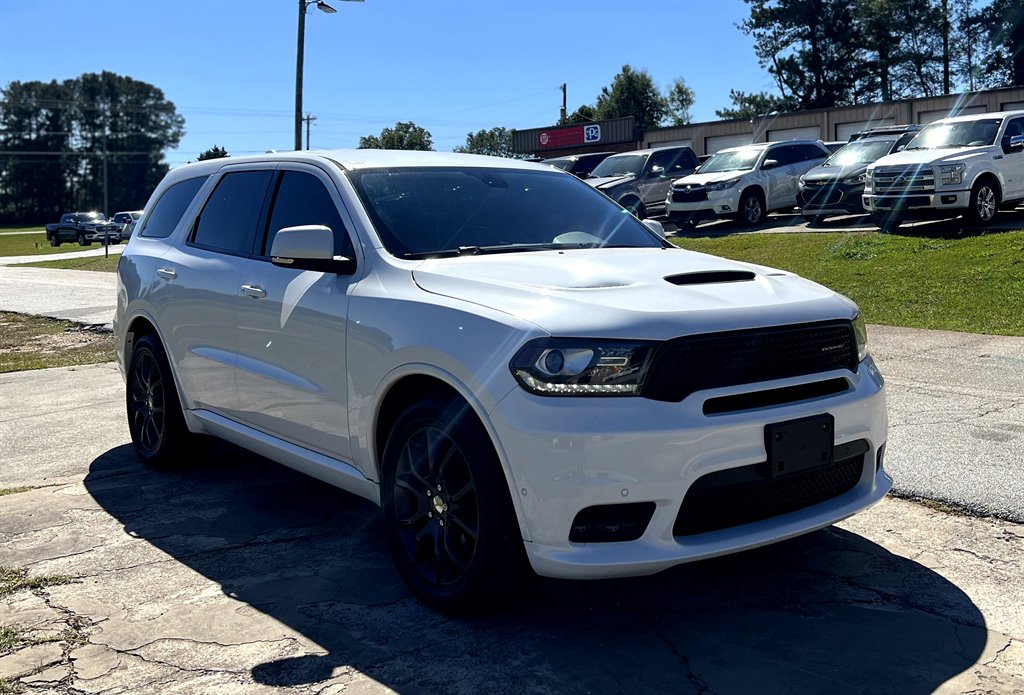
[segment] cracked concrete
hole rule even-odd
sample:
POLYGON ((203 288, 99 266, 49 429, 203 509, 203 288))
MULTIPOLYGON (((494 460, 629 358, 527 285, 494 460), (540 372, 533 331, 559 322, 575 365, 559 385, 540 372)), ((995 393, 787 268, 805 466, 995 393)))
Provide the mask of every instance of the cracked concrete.
POLYGON ((0 498, 0 563, 29 565, 31 575, 67 574, 72 582, 0 598, 0 622, 59 639, 0 657, 0 674, 32 692, 117 693, 526 693, 675 692, 679 693, 1014 692, 1024 686, 1024 529, 1010 521, 955 516, 893 498, 832 528, 769 548, 680 567, 653 577, 599 582, 537 581, 525 598, 494 607, 492 613, 469 618, 436 614, 407 595, 383 546, 376 508, 335 489, 225 445, 216 443, 201 460, 174 472, 144 468, 121 446, 91 461, 86 477, 0 498))

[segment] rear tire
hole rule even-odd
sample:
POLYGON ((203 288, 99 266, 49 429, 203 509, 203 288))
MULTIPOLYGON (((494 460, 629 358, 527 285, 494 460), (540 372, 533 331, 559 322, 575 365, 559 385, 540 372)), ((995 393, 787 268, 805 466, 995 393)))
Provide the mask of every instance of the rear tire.
POLYGON ((194 437, 187 428, 175 384, 164 349, 157 338, 152 335, 144 335, 135 342, 128 367, 126 386, 126 409, 132 442, 138 456, 146 463, 163 466, 177 465, 182 462, 181 456, 193 442, 194 437))
POLYGON ((518 580, 527 576, 525 550, 501 466, 487 433, 465 401, 431 396, 412 405, 397 419, 388 437, 382 459, 383 477, 382 502, 387 540, 398 572, 415 595, 431 606, 450 612, 481 606, 489 597, 506 603, 510 593, 522 588, 518 580))
POLYGON ((965 216, 968 224, 972 226, 987 226, 993 223, 1000 203, 998 190, 995 184, 988 179, 982 179, 975 184, 971 191, 968 210, 965 216))

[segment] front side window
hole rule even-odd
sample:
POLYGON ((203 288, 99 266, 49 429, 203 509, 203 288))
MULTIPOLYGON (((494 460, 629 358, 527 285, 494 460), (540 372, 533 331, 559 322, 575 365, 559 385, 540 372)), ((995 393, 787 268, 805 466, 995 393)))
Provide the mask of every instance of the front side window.
POLYGON ((267 189, 273 172, 269 171, 242 171, 228 173, 220 180, 196 221, 191 243, 213 250, 238 255, 248 255, 251 249, 267 189))
POLYGON ((310 173, 294 171, 284 171, 279 179, 261 250, 262 256, 269 257, 275 235, 282 228, 307 225, 321 225, 329 227, 334 232, 335 244, 335 254, 353 258, 352 246, 333 199, 322 181, 310 173))
POLYGON ((575 178, 548 171, 465 167, 373 169, 348 174, 387 250, 396 257, 415 258, 556 249, 616 247, 661 247, 664 243, 634 217, 592 187, 575 178))
POLYGON ((162 195, 148 216, 144 225, 138 233, 141 237, 156 238, 166 238, 173 232, 185 212, 206 180, 206 175, 181 181, 168 188, 162 195))

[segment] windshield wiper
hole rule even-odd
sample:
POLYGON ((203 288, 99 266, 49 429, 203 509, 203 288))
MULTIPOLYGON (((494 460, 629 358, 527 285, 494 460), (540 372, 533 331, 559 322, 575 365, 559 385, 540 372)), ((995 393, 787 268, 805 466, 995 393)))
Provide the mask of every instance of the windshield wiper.
POLYGON ((534 243, 509 244, 488 246, 462 246, 452 249, 403 254, 402 257, 410 260, 454 257, 470 255, 485 255, 534 251, 606 248, 633 248, 633 245, 617 245, 592 242, 569 243, 540 242, 534 243))

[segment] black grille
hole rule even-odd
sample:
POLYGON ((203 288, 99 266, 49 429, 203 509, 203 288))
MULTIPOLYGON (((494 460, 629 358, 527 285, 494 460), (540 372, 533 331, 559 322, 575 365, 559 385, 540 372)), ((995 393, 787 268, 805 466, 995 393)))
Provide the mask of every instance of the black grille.
POLYGON ((852 325, 848 320, 771 328, 724 332, 682 337, 664 343, 657 350, 645 379, 642 396, 655 400, 677 402, 700 390, 752 383, 817 373, 840 368, 856 371, 857 353, 852 325))
POLYGON ((877 196, 875 199, 876 208, 890 209, 890 208, 931 206, 931 199, 927 196, 918 196, 909 195, 905 196, 877 196))
POLYGON ((815 205, 834 205, 840 203, 844 197, 842 192, 834 188, 808 188, 801 191, 801 198, 804 204, 815 205))
POLYGON ((737 526, 785 514, 820 503, 849 491, 860 481, 864 466, 864 453, 868 448, 867 441, 859 440, 836 448, 836 460, 830 465, 803 471, 774 479, 769 476, 766 462, 720 471, 703 476, 691 486, 682 504, 673 529, 674 536, 693 535, 737 526))
POLYGON ((688 189, 672 189, 671 197, 673 202, 683 203, 692 202, 700 202, 708 199, 707 190, 703 187, 688 189))

